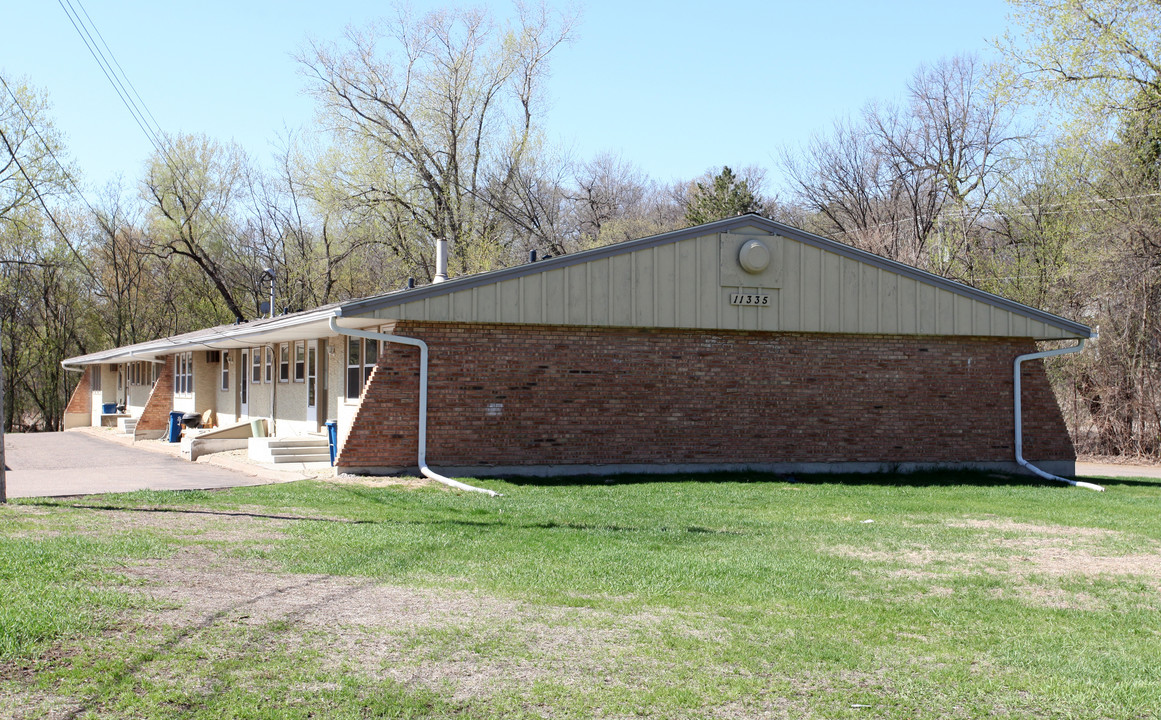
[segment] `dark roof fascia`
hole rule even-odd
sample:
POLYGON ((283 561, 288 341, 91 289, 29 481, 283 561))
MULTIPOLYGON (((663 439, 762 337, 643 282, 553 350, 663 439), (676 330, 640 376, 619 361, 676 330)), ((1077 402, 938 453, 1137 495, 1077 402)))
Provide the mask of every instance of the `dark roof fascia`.
POLYGON ((891 272, 1039 321, 1056 328, 1088 338, 1095 337, 1090 327, 991 293, 977 289, 908 265, 753 214, 748 214, 671 232, 619 243, 494 271, 467 276, 410 290, 344 303, 338 308, 338 314, 344 316, 362 315, 395 306, 556 269, 564 268, 613 256, 748 226, 757 226, 814 247, 891 272))

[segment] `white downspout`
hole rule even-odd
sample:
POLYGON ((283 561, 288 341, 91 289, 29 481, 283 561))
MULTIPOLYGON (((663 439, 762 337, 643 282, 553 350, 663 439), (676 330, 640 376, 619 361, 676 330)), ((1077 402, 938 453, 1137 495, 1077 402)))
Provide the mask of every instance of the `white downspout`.
MULTIPOLYGON (((275 412, 276 408, 275 399, 276 388, 279 383, 279 368, 280 360, 279 349, 272 343, 267 343, 263 348, 269 348, 271 356, 270 410, 270 426, 268 436, 272 438, 276 436, 276 423, 275 412)), ((263 358, 263 370, 265 373, 265 358, 263 358)), ((271 317, 273 317, 273 308, 272 313, 271 317)))
POLYGON ((383 333, 345 328, 338 325, 336 316, 330 316, 329 321, 330 330, 343 335, 407 345, 419 348, 420 354, 420 378, 418 432, 418 466, 421 473, 425 476, 440 483, 463 490, 483 493, 492 496, 500 495, 493 490, 472 486, 436 473, 427 466, 426 455, 427 398, 428 390, 428 345, 420 339, 383 333))
POLYGON ((1015 425, 1015 458, 1018 464, 1044 479, 1066 483, 1075 487, 1080 487, 1098 491, 1105 491, 1102 486, 1086 482, 1072 480, 1054 475, 1034 466, 1023 457, 1022 440, 1021 365, 1024 361, 1080 352, 1084 347, 1085 339, 1081 338, 1076 346, 1031 353, 1020 355, 1015 358, 1014 365, 1014 403, 1015 425))

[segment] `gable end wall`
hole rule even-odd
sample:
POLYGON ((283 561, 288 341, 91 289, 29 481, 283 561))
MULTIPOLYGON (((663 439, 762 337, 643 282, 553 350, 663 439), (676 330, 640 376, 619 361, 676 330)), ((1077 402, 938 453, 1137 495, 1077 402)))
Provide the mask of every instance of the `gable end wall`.
MULTIPOLYGON (((1028 338, 972 338, 627 329, 399 322, 387 331, 424 339, 430 346, 428 461, 432 466, 818 462, 939 463, 1011 462, 1013 458, 1012 361, 1016 355, 1035 350, 1028 338)), ((396 345, 382 353, 336 463, 342 468, 415 467, 417 450, 418 350, 396 345)), ((1041 363, 1025 363, 1023 383, 1026 457, 1032 461, 1075 460, 1073 447, 1041 363)))

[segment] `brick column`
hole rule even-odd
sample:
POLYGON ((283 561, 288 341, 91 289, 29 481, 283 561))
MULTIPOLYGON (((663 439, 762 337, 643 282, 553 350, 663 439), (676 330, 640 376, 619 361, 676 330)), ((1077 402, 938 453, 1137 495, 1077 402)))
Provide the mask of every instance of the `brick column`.
POLYGON ((169 413, 173 408, 173 355, 166 357, 159 377, 152 389, 135 429, 134 440, 149 439, 161 438, 168 427, 169 419, 169 413))
POLYGON ((90 366, 85 368, 80 380, 75 388, 65 409, 65 413, 91 413, 91 374, 94 368, 90 366))
POLYGON ((76 427, 86 427, 92 425, 91 401, 91 374, 96 368, 91 366, 86 368, 72 394, 64 412, 63 429, 67 430, 76 427))

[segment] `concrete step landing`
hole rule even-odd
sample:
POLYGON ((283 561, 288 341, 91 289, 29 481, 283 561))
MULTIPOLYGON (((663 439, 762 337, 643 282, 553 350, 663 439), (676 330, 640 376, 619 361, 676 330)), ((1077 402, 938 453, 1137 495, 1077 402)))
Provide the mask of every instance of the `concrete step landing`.
POLYGON ((329 462, 329 444, 326 436, 316 435, 306 435, 294 437, 250 438, 248 442, 248 456, 252 461, 265 463, 298 463, 329 462))

